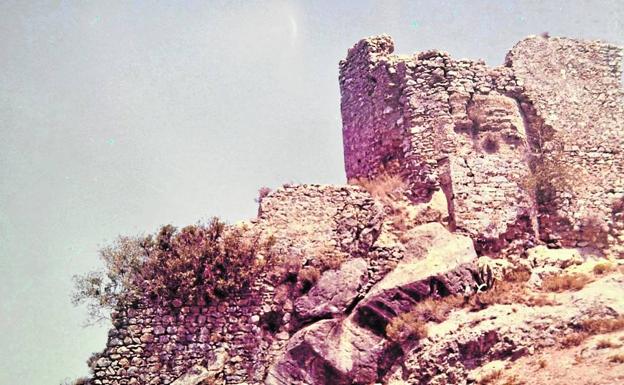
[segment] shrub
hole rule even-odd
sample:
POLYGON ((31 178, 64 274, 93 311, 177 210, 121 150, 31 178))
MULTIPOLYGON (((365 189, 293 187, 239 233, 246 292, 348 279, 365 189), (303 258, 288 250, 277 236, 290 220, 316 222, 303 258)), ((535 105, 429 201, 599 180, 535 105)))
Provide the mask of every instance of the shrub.
POLYGON ((572 183, 578 180, 577 172, 565 162, 565 155, 561 144, 555 143, 550 151, 535 159, 532 163, 532 168, 531 173, 516 181, 524 190, 533 193, 537 203, 541 205, 546 205, 543 209, 553 210, 555 208, 548 205, 554 201, 556 192, 567 192, 572 191, 572 183))
POLYGON ((340 268, 341 264, 345 261, 346 257, 345 253, 340 251, 335 248, 327 246, 323 248, 316 253, 315 257, 312 261, 313 266, 317 268, 319 271, 321 273, 328 270, 335 270, 340 268))
POLYGON ((313 267, 305 267, 299 271, 298 280, 298 285, 300 288, 300 292, 304 293, 308 292, 313 285, 317 282, 320 277, 321 273, 317 268, 313 267))
POLYGON ((503 371, 501 370, 495 370, 485 375, 480 379, 479 384, 484 385, 492 384, 493 383, 502 377, 503 371))
POLYGON ((592 279, 586 275, 582 274, 566 274, 562 275, 555 275, 549 276, 544 279, 542 283, 542 289, 547 291, 554 292, 573 291, 577 291, 581 289, 588 283, 592 281, 592 279))
POLYGON ((596 345, 596 349, 606 349, 619 347, 621 345, 619 345, 608 339, 602 339, 598 341, 596 345))
POLYGON ((573 333, 569 334, 562 338, 560 342, 563 347, 568 348, 578 346, 585 340, 589 337, 589 334, 584 332, 575 332, 577 333, 573 333))
POLYGON ((610 262, 600 262, 595 265, 593 269, 593 273, 597 275, 601 275, 616 270, 616 268, 614 264, 610 262))
POLYGON ((592 319, 586 320, 581 323, 581 329, 591 334, 601 334, 608 333, 624 329, 624 316, 621 315, 615 318, 602 318, 592 319))
POLYGON ((261 203, 263 199, 271 193, 271 188, 264 186, 258 190, 258 197, 255 199, 256 203, 261 203))
POLYGON ((177 299, 187 303, 208 302, 242 290, 250 285, 262 270, 271 254, 272 239, 262 239, 245 227, 227 226, 215 217, 209 224, 188 226, 179 231, 169 225, 162 227, 155 236, 139 237, 121 237, 112 245, 101 249, 100 256, 105 265, 105 270, 92 272, 75 278, 76 285, 73 300, 74 304, 88 303, 91 318, 101 319, 115 308, 132 306, 138 301, 147 298, 164 303, 177 299))
POLYGON ((620 354, 616 354, 609 357, 609 362, 613 363, 617 363, 620 364, 624 363, 624 353, 618 353, 620 354))
POLYGON ((361 178, 351 180, 350 183, 358 185, 362 187, 366 190, 373 196, 380 199, 385 202, 389 200, 393 201, 398 199, 407 190, 407 186, 401 177, 395 174, 383 173, 371 179, 361 178))
POLYGON ((140 290, 137 285, 135 278, 141 267, 146 261, 148 254, 142 243, 145 238, 139 237, 119 236, 113 243, 100 249, 99 256, 104 265, 104 269, 89 272, 83 275, 74 276, 74 291, 71 296, 73 305, 86 304, 90 321, 98 322, 107 319, 110 312, 120 304, 129 304, 137 300, 140 290))
POLYGON ((418 314, 414 312, 407 312, 393 318, 388 324, 385 329, 387 338, 396 342, 402 342, 410 340, 419 340, 427 336, 427 329, 426 322, 420 318, 418 314))
POLYGON ((81 377, 72 381, 70 380, 66 380, 61 383, 61 385, 88 385, 90 382, 90 378, 85 377, 81 377))
POLYGON ((581 322, 579 331, 568 335, 561 339, 562 346, 567 347, 577 346, 587 338, 593 335, 610 333, 616 331, 624 329, 624 316, 621 315, 615 318, 597 318, 585 320, 581 322))
MULTIPOLYGON (((491 283, 487 283, 487 290, 483 291, 479 291, 469 299, 468 303, 470 310, 480 310, 495 304, 506 304, 519 303, 534 304, 534 296, 526 294, 525 284, 530 277, 530 273, 526 270, 522 269, 517 269, 506 272, 501 280, 491 280, 491 283)), ((545 302, 541 298, 540 301, 545 302)))
POLYGON ((139 272, 139 278, 142 290, 155 298, 167 301, 178 298, 193 304, 198 300, 211 301, 242 290, 250 285, 267 261, 258 257, 259 253, 263 257, 270 256, 271 241, 262 241, 258 235, 250 233, 246 227, 228 226, 215 218, 207 226, 195 225, 186 227, 178 232, 171 226, 164 226, 155 238, 148 238, 145 242, 149 256, 139 272))

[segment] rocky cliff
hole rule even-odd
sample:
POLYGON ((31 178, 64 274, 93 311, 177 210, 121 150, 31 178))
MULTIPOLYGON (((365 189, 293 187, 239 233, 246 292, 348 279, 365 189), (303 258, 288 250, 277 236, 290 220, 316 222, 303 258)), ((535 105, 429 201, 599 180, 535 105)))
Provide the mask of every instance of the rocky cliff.
MULTIPOLYGON (((235 225, 272 240, 272 253, 278 256, 245 288, 229 296, 210 301, 187 298, 155 302, 150 297, 116 309, 106 348, 91 361, 93 375, 89 382, 96 385, 147 384, 363 384, 384 384, 553 383, 556 358, 601 371, 600 384, 624 382, 624 339, 624 259, 618 259, 624 239, 622 93, 618 82, 620 50, 605 44, 553 38, 531 37, 512 48, 504 67, 488 68, 482 62, 458 61, 439 51, 405 56, 393 55, 392 39, 382 35, 357 42, 340 66, 346 171, 350 186, 286 185, 261 197, 257 218, 235 225), (551 184, 541 167, 551 162, 580 166, 591 177, 551 184), (587 213, 597 214, 596 236, 588 234, 587 213), (542 373, 529 380, 527 367, 542 373), (562 148, 551 151, 554 142, 562 148)), ((567 383, 579 383, 558 373, 567 383)))

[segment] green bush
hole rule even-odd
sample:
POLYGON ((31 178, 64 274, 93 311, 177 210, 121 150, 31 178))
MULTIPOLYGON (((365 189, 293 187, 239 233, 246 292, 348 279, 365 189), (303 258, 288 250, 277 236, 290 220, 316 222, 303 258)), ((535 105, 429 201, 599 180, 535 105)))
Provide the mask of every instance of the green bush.
POLYGON ((104 264, 104 270, 92 272, 74 278, 76 284, 73 299, 74 304, 87 303, 91 318, 97 320, 103 319, 115 308, 133 306, 139 301, 149 300, 160 303, 170 303, 175 300, 190 304, 205 303, 220 299, 250 286, 271 257, 272 239, 261 239, 260 235, 243 226, 228 226, 216 218, 207 225, 192 225, 179 230, 170 225, 162 227, 156 235, 144 237, 121 237, 112 245, 104 248, 99 252, 104 264))

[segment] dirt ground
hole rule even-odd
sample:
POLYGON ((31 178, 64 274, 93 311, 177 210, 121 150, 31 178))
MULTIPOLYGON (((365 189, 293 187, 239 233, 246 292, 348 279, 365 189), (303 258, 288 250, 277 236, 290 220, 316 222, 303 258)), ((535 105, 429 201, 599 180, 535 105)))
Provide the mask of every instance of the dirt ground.
POLYGON ((552 349, 544 350, 533 355, 523 357, 507 364, 500 377, 488 383, 494 385, 594 385, 624 385, 624 331, 594 336, 582 342, 579 346, 563 349, 552 349))

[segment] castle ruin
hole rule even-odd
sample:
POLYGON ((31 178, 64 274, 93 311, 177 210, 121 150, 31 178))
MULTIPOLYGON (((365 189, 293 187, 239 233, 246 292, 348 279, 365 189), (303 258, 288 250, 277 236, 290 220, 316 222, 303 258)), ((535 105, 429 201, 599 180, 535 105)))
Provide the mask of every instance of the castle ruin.
MULTIPOLYGON (((489 68, 481 61, 456 60, 435 50, 408 56, 395 55, 393 41, 384 35, 358 41, 339 66, 346 174, 349 179, 373 179, 383 173, 398 174, 409 184, 410 200, 419 204, 443 193, 447 199, 449 218, 446 227, 434 220, 411 229, 405 243, 387 231, 385 207, 359 186, 286 185, 261 199, 258 216, 247 223, 251 229, 275 237, 275 252, 299 269, 328 254, 344 261, 339 267, 323 271, 315 285, 298 294, 290 279, 276 282, 262 275, 245 291, 212 303, 184 298, 156 305, 147 298, 114 311, 106 348, 91 358, 92 385, 181 385, 188 374, 216 384, 283 385, 297 383, 331 384, 378 383, 397 372, 411 378, 441 372, 435 365, 424 371, 416 356, 384 337, 385 327, 392 318, 409 310, 416 302, 442 295, 464 295, 466 288, 475 286, 477 252, 484 254, 543 240, 564 246, 585 246, 591 241, 617 252, 624 242, 624 120, 619 64, 623 51, 607 44, 559 38, 530 37, 515 45, 502 67, 489 68)), ((467 370, 461 359, 474 363, 470 349, 459 349, 455 343, 440 347, 440 356, 455 365, 451 375, 460 378, 467 370)), ((522 343, 533 341, 522 334, 514 344, 518 352, 529 351, 522 343)), ((494 349, 490 358, 511 350, 506 335, 499 350, 494 349)), ((570 317, 585 313, 590 306, 582 302, 570 317)), ((482 346, 482 339, 465 341, 465 346, 482 346)), ((538 341, 549 341, 552 335, 535 334, 538 341)), ((563 326, 548 328, 548 332, 568 332, 563 326)), ((483 331, 483 335, 498 336, 495 331, 483 331)), ((558 325, 572 324, 566 317, 558 325)))
POLYGON ((443 52, 431 51, 408 55, 393 55, 394 43, 389 36, 383 35, 362 40, 349 50, 347 58, 340 63, 340 78, 345 164, 348 179, 373 178, 382 173, 399 174, 409 183, 413 201, 427 201, 435 191, 443 191, 448 201, 451 228, 471 236, 481 252, 498 251, 520 237, 531 243, 536 237, 563 246, 587 246, 590 242, 602 248, 622 240, 621 203, 624 192, 624 114, 620 81, 622 49, 607 44, 562 38, 530 37, 520 42, 508 53, 504 66, 489 68, 482 61, 456 60, 443 52))

